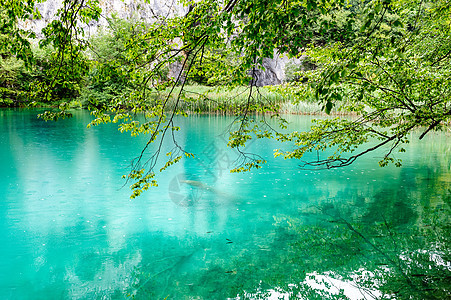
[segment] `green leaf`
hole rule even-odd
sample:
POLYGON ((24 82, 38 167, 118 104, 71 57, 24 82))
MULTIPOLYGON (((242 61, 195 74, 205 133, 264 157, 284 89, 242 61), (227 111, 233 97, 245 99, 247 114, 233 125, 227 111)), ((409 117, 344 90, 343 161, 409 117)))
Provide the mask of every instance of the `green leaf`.
POLYGON ((330 114, 331 111, 334 105, 332 102, 328 101, 326 104, 325 108, 325 112, 328 114, 330 114))

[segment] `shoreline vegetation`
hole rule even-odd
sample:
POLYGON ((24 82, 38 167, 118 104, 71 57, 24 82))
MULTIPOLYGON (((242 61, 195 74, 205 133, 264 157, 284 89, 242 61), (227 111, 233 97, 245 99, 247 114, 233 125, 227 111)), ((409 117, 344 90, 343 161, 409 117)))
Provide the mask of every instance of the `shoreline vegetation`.
MULTIPOLYGON (((356 115, 351 111, 340 110, 338 107, 333 111, 328 114, 324 112, 322 106, 313 99, 310 101, 300 101, 289 95, 284 95, 278 91, 280 86, 273 86, 253 87, 252 95, 250 92, 250 87, 237 87, 233 88, 218 86, 214 87, 198 85, 189 85, 184 88, 179 104, 179 108, 188 112, 188 113, 225 115, 242 113, 248 105, 250 113, 255 113, 305 115, 327 115, 331 116, 346 115, 356 115)), ((176 100, 176 95, 180 94, 180 88, 177 87, 174 91, 168 107, 173 108, 176 100)))
MULTIPOLYGON (((355 115, 355 112, 335 110, 330 113, 326 114, 320 105, 314 101, 300 101, 288 95, 283 95, 276 90, 277 86, 254 87, 251 95, 249 86, 237 87, 232 88, 223 86, 209 86, 193 84, 185 86, 182 93, 180 93, 180 87, 176 87, 169 98, 167 105, 167 110, 170 111, 174 108, 179 94, 180 95, 178 108, 185 111, 189 114, 200 114, 231 115, 239 113, 248 105, 250 113, 282 114, 303 115, 355 115)), ((1 99, 0 104, 0 108, 16 108, 20 107, 37 108, 58 108, 62 103, 73 109, 94 109, 85 101, 79 97, 69 102, 55 102, 51 103, 45 102, 11 102, 1 99)), ((169 94, 169 89, 153 94, 153 100, 159 102, 164 102, 169 94)))

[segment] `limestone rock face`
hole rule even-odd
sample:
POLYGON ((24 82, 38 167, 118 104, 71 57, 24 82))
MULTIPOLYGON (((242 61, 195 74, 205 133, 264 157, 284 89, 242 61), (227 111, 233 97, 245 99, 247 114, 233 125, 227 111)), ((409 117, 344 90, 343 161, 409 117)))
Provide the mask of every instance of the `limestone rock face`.
POLYGON ((257 86, 261 86, 274 85, 282 83, 285 77, 284 68, 287 62, 287 58, 279 57, 276 55, 272 58, 264 58, 262 64, 263 69, 258 69, 254 71, 254 80, 256 81, 253 83, 257 86))
MULTIPOLYGON (((176 0, 100 0, 100 5, 102 9, 102 15, 99 21, 92 22, 84 27, 85 37, 92 35, 101 27, 108 25, 107 18, 114 14, 119 18, 132 18, 152 21, 155 17, 160 16, 170 17, 176 15, 183 15, 187 13, 188 8, 183 6, 176 0)), ((265 58, 263 61, 263 67, 254 71, 254 83, 258 86, 275 85, 284 82, 285 78, 285 66, 290 60, 275 54, 273 58, 265 58)), ((36 33, 38 38, 42 36, 41 30, 50 22, 56 19, 57 10, 62 7, 62 0, 49 0, 38 4, 37 7, 43 17, 39 20, 28 21, 21 24, 23 28, 32 30, 36 33)))

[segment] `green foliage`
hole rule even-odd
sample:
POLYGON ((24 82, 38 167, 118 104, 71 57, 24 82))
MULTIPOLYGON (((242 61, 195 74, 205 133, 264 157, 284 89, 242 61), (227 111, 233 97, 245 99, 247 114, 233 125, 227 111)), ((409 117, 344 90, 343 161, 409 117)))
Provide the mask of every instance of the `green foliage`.
POLYGON ((58 68, 58 74, 55 74, 55 68, 51 67, 56 52, 50 47, 41 48, 31 47, 33 58, 33 64, 27 68, 22 60, 18 60, 15 56, 4 55, 4 58, 0 58, 0 74, 1 98, 4 104, 13 106, 26 105, 47 105, 49 104, 57 106, 62 102, 69 101, 74 101, 78 97, 84 78, 86 71, 86 60, 82 57, 74 63, 85 65, 85 69, 72 68, 73 61, 63 61, 58 68), (53 85, 51 90, 49 85, 53 85))
POLYGON ((34 37, 33 33, 19 28, 16 22, 16 18, 28 17, 36 13, 30 5, 26 4, 22 5, 14 1, 7 1, 0 6, 0 106, 8 106, 13 105, 23 98, 24 90, 27 84, 27 78, 29 74, 27 69, 30 65, 32 61, 32 56, 30 43, 28 39, 34 37))
MULTIPOLYGON (((91 66, 87 80, 88 83, 83 90, 81 97, 84 106, 96 108, 107 108, 112 103, 116 103, 122 95, 126 95, 138 88, 136 82, 130 79, 130 72, 144 62, 143 60, 135 57, 131 57, 129 51, 131 51, 137 35, 147 35, 147 24, 133 20, 122 20, 113 15, 108 21, 108 27, 100 31, 90 39, 89 54, 91 58, 91 66)), ((144 72, 145 70, 135 72, 144 72)), ((138 73, 133 76, 139 76, 138 73)))
POLYGON ((39 11, 35 8, 35 4, 41 1, 3 0, 0 5, 0 53, 2 56, 6 55, 10 55, 24 62, 27 67, 29 67, 33 61, 33 57, 31 51, 30 39, 35 37, 35 35, 32 31, 23 29, 18 26, 18 21, 36 18, 40 17, 39 11))
POLYGON ((211 86, 217 86, 224 87, 233 81, 233 71, 239 64, 237 57, 227 48, 219 49, 211 49, 210 47, 204 46, 199 55, 189 57, 188 63, 193 63, 192 68, 186 79, 189 83, 193 82, 195 84, 211 86))
POLYGON ((51 46, 43 46, 35 52, 35 58, 36 61, 33 67, 33 84, 31 92, 31 96, 35 101, 43 103, 54 103, 58 104, 67 101, 72 101, 78 98, 88 70, 88 61, 82 55, 72 56, 73 53, 65 50, 63 55, 51 46))
POLYGON ((27 72, 22 61, 16 59, 10 56, 10 57, 0 58, 0 106, 6 106, 13 105, 17 100, 20 96, 24 81, 23 78, 26 77, 27 72))
POLYGON ((59 19, 51 21, 42 31, 45 37, 38 42, 41 49, 48 49, 51 53, 45 61, 44 59, 39 67, 42 76, 35 86, 35 96, 43 101, 64 101, 78 97, 80 93, 82 82, 89 68, 88 62, 83 54, 87 47, 86 41, 82 39, 84 32, 81 24, 87 24, 92 20, 98 20, 100 13, 100 9, 96 0, 91 0, 84 2, 73 2, 68 0, 64 0, 61 7, 56 14, 59 19))
POLYGON ((285 70, 285 80, 288 82, 293 82, 302 81, 304 80, 303 76, 302 76, 304 72, 315 70, 316 68, 315 64, 311 62, 310 58, 306 56, 307 57, 302 57, 300 63, 290 62, 286 65, 285 70))
POLYGON ((143 175, 145 170, 143 169, 136 171, 132 171, 128 176, 128 178, 135 180, 136 182, 131 185, 133 186, 129 187, 133 190, 133 193, 130 198, 132 199, 140 195, 143 191, 147 190, 150 186, 158 186, 157 182, 156 181, 152 179, 156 175, 153 173, 143 175))
POLYGON ((65 101, 71 101, 78 97, 84 77, 88 69, 88 64, 82 52, 86 49, 86 43, 83 39, 83 30, 81 24, 86 24, 93 20, 98 20, 100 12, 97 1, 92 0, 80 2, 63 1, 62 6, 57 13, 57 19, 50 22, 42 31, 44 38, 39 41, 40 50, 33 53, 30 39, 36 37, 33 32, 22 29, 19 25, 19 21, 41 18, 39 12, 34 5, 41 1, 30 1, 15 0, 13 1, 3 1, 0 10, 2 22, 0 26, 0 52, 9 57, 22 61, 27 69, 26 78, 15 78, 15 85, 14 89, 16 96, 12 101, 16 102, 20 101, 34 104, 37 103, 58 104, 65 101), (20 94, 24 97, 19 98, 20 94))
POLYGON ((449 123, 451 112, 449 108, 451 93, 450 87, 449 48, 450 30, 449 21, 438 15, 438 11, 449 15, 449 7, 443 2, 426 3, 410 1, 400 1, 391 3, 382 1, 372 1, 355 18, 366 20, 357 32, 352 44, 346 45, 340 42, 330 42, 326 47, 311 46, 306 53, 320 67, 317 71, 302 72, 303 81, 280 88, 285 92, 289 91, 301 101, 311 99, 313 95, 318 102, 322 103, 324 112, 329 113, 337 108, 357 114, 358 118, 352 121, 338 119, 316 123, 311 132, 289 134, 285 136, 286 140, 293 141, 299 148, 284 154, 285 158, 301 158, 305 152, 334 148, 334 155, 308 164, 314 167, 338 167, 348 165, 360 156, 385 145, 390 148, 379 164, 384 166, 391 162, 401 165, 393 156, 394 151, 402 144, 408 142, 408 135, 414 128, 425 127, 420 138, 431 130, 437 130, 449 123), (356 154, 349 157, 343 157, 344 154, 357 150, 360 146, 375 140, 379 142, 356 154))

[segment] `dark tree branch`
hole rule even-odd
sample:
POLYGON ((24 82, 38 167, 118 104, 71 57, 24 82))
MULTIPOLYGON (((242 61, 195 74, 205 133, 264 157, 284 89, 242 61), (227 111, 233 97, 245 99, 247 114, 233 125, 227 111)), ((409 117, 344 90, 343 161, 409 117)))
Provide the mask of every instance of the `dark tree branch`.
MULTIPOLYGON (((390 149, 389 153, 391 153, 396 146, 398 145, 400 141, 409 131, 415 127, 415 125, 412 125, 405 129, 403 133, 398 133, 393 135, 381 142, 376 145, 348 158, 336 158, 320 160, 315 161, 311 162, 304 162, 304 164, 300 165, 301 168, 305 168, 305 166, 312 166, 315 170, 320 169, 329 169, 347 166, 353 163, 358 158, 368 153, 378 149, 383 146, 392 141, 396 139, 399 141, 390 149)), ((388 153, 385 157, 388 157, 388 153)))
MULTIPOLYGON (((440 119, 436 120, 421 134, 419 138, 420 140, 424 138, 424 137, 429 131, 433 129, 437 126, 442 122, 442 121, 441 117, 440 119)), ((444 116, 451 115, 451 110, 450 110, 444 114, 444 116)))

